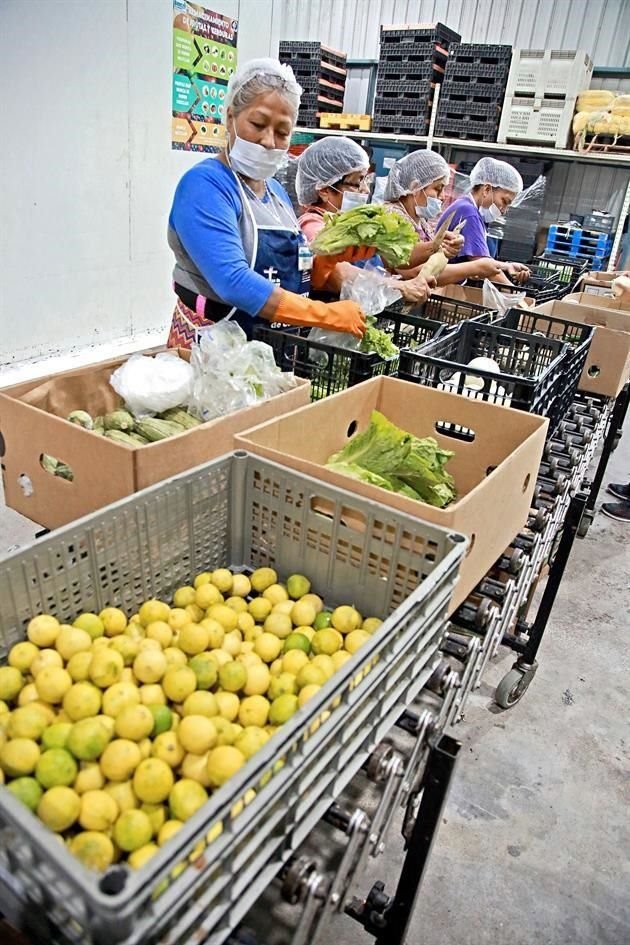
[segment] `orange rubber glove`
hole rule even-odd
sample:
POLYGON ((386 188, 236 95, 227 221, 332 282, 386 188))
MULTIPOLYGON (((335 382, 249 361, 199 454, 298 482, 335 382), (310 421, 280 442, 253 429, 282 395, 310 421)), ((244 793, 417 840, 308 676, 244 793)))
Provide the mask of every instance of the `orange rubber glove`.
POLYGON ((358 338, 362 338, 366 330, 366 318, 358 304, 348 300, 330 303, 312 300, 296 294, 282 290, 281 298, 272 321, 278 321, 290 325, 320 327, 326 327, 336 331, 351 333, 358 338))
POLYGON ((311 273, 311 283, 314 290, 320 291, 325 289, 329 277, 332 271, 338 263, 345 262, 353 263, 359 261, 370 258, 376 254, 376 249, 372 247, 358 246, 360 247, 350 247, 342 253, 335 255, 315 255, 313 258, 313 267, 311 273))

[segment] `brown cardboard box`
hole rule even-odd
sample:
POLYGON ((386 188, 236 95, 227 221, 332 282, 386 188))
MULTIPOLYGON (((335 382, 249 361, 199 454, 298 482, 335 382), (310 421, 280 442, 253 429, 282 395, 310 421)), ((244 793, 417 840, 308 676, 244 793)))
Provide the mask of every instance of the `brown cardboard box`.
POLYGON ((563 301, 580 304, 590 307, 601 308, 620 311, 630 313, 630 304, 626 301, 611 296, 609 297, 598 295, 592 295, 585 292, 568 294, 564 297, 563 301))
MULTIPOLYGON (((458 284, 440 287, 434 290, 432 294, 442 295, 450 298, 468 301, 483 306, 483 290, 480 288, 461 285, 458 284)), ((524 304, 531 307, 536 301, 530 297, 525 297, 524 304)), ((503 292, 509 305, 512 293, 503 292)))
POLYGON ((322 480, 417 517, 466 534, 471 541, 451 603, 451 611, 462 602, 508 546, 526 521, 547 432, 548 419, 387 377, 380 377, 364 383, 235 436, 235 445, 322 480), (324 467, 330 455, 344 446, 353 433, 365 429, 374 408, 414 436, 432 436, 444 447, 456 451, 448 466, 461 497, 446 509, 439 509, 347 477, 324 467), (435 430, 439 420, 457 424, 474 431, 473 442, 448 437, 435 430))
POLYGON ((546 303, 532 310, 583 324, 594 325, 595 329, 579 384, 579 390, 607 397, 617 397, 630 376, 630 311, 624 311, 616 300, 578 293, 578 302, 570 295, 564 299, 546 303))
POLYGON ((593 271, 583 275, 578 284, 578 288, 582 292, 593 295, 602 295, 606 296, 611 294, 611 284, 614 279, 622 273, 618 272, 609 272, 593 271))
POLYGON ((122 402, 109 383, 110 374, 127 358, 121 358, 0 391, 0 450, 6 505, 47 528, 56 528, 141 489, 208 461, 232 450, 235 433, 307 404, 311 398, 309 381, 299 379, 297 388, 262 403, 207 423, 166 440, 133 448, 96 435, 64 419, 71 410, 82 408, 95 416, 113 409, 122 402), (41 454, 49 454, 69 465, 75 475, 72 482, 50 474, 40 465, 41 454))

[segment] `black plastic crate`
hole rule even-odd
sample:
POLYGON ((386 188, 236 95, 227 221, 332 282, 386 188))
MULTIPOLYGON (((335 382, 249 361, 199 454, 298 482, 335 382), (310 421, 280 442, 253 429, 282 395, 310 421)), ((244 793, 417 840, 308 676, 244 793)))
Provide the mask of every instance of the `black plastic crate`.
POLYGON ((395 83, 398 87, 398 91, 392 91, 382 92, 377 88, 376 94, 374 102, 375 108, 383 107, 390 108, 399 104, 406 107, 422 101, 426 104, 426 99, 429 95, 432 97, 435 84, 430 78, 413 84, 417 90, 413 91, 404 86, 404 91, 401 95, 400 83, 395 83))
POLYGON ((388 119, 402 117, 430 116, 431 102, 424 96, 416 98, 405 99, 401 98, 397 99, 386 99, 379 96, 375 99, 374 103, 373 114, 375 119, 382 117, 388 119))
POLYGON ((343 101, 334 101, 321 94, 309 94, 301 96, 300 111, 304 110, 316 110, 320 112, 343 112, 343 101))
POLYGON ((338 51, 330 49, 318 42, 304 41, 288 41, 286 40, 279 43, 279 57, 281 61, 302 60, 323 60, 345 69, 346 65, 346 55, 338 51))
POLYGON ((554 416, 557 422, 562 419, 575 399, 580 379, 587 359, 591 342, 594 332, 594 327, 551 315, 535 312, 530 309, 515 308, 507 311, 501 320, 501 324, 509 328, 528 333, 535 337, 543 336, 551 340, 559 341, 565 345, 565 352, 562 369, 556 392, 556 401, 554 407, 554 416))
POLYGON ((504 260, 520 262, 527 264, 532 257, 535 247, 535 237, 533 234, 531 239, 520 241, 512 239, 502 239, 500 245, 500 258, 504 260))
POLYGON ((449 99, 445 100, 440 97, 438 108, 437 122, 441 119, 461 121, 466 120, 469 116, 473 118, 475 122, 481 119, 493 119, 498 122, 500 116, 501 106, 497 101, 485 102, 476 101, 472 96, 466 100, 458 100, 449 99))
POLYGON ((416 82, 422 79, 427 79, 436 80, 436 68, 434 63, 430 61, 407 62, 395 61, 380 61, 378 66, 377 77, 377 84, 381 81, 385 80, 399 83, 416 82))
POLYGON ((462 126, 462 119, 443 118, 437 117, 435 128, 435 134, 439 137, 448 137, 492 142, 496 141, 500 119, 485 119, 479 120, 469 114, 465 121, 465 127, 462 126))
POLYGON ((458 82, 495 81, 499 83, 501 87, 505 88, 509 74, 509 63, 487 64, 451 61, 450 56, 447 61, 445 73, 445 80, 458 82))
POLYGON ((379 63, 385 62, 389 63, 396 62, 410 62, 419 63, 421 62, 446 64, 447 55, 434 45, 427 43, 403 43, 393 46, 385 46, 381 45, 379 53, 379 63))
POLYGON ((407 82, 401 87, 400 81, 394 79, 382 78, 377 79, 376 90, 376 95, 386 98, 396 98, 401 96, 401 92, 407 98, 415 96, 427 94, 433 83, 439 81, 439 78, 434 75, 426 78, 417 78, 411 81, 407 82))
POLYGON ((561 289, 559 297, 574 291, 580 279, 589 269, 590 261, 586 259, 569 258, 547 254, 543 254, 534 258, 533 262, 537 265, 539 272, 547 272, 555 275, 561 289))
MULTIPOLYGON (((555 273, 551 271, 540 271, 536 263, 527 262, 531 275, 525 282, 518 285, 508 285, 504 283, 494 283, 503 294, 511 295, 523 293, 540 304, 557 299, 562 295, 563 289, 559 282, 555 273)), ((483 288, 483 280, 467 280, 467 284, 472 287, 483 288)))
POLYGON ((507 329, 499 324, 483 324, 466 320, 459 327, 427 344, 421 351, 403 350, 400 355, 399 378, 417 383, 548 417, 550 421, 550 433, 562 418, 560 399, 567 346, 563 341, 534 335, 522 331, 507 329), (470 367, 468 362, 478 357, 490 358, 499 365, 500 373, 470 367))
POLYGON ((487 65, 497 65, 506 62, 509 66, 512 56, 512 46, 508 45, 486 44, 470 44, 454 43, 449 49, 449 62, 453 60, 457 62, 487 65))
POLYGON ((416 135, 423 136, 428 133, 429 123, 429 118, 424 119, 422 116, 416 118, 406 117, 398 117, 394 119, 385 115, 373 116, 372 127, 372 132, 379 133, 397 135, 416 135))
POLYGON ((461 42, 461 35, 441 23, 423 24, 411 25, 403 27, 382 25, 380 35, 381 45, 394 45, 398 43, 419 42, 440 43, 448 48, 451 44, 461 42))
POLYGON ((303 90, 303 96, 310 94, 320 94, 329 99, 342 101, 345 94, 345 88, 342 84, 336 83, 332 83, 317 74, 305 77, 298 78, 303 90))
POLYGON ((503 105, 505 91, 494 82, 490 84, 474 84, 468 80, 465 84, 448 82, 443 83, 440 92, 440 102, 455 104, 459 106, 471 103, 491 105, 500 110, 503 105))

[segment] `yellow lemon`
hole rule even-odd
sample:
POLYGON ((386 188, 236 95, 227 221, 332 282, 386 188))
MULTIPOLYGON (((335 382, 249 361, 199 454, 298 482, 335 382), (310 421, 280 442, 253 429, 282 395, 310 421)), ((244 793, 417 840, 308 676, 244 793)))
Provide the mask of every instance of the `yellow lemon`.
POLYGON ((114 718, 125 708, 129 706, 138 705, 141 700, 141 696, 139 688, 131 683, 118 682, 107 688, 103 694, 102 699, 102 713, 113 718, 114 718))
POLYGON ((151 639, 146 637, 138 642, 138 651, 139 653, 145 650, 151 649, 161 651, 162 649, 159 642, 155 639, 151 639))
POLYGON ((319 691, 321 687, 315 684, 309 684, 301 689, 298 697, 298 701, 300 708, 314 695, 319 691))
POLYGON ((24 683, 24 678, 21 672, 17 668, 10 666, 0 667, 0 699, 9 702, 14 701, 18 695, 24 683))
POLYGON ((181 766, 181 774, 184 778, 194 780, 206 788, 211 786, 207 768, 208 751, 201 755, 190 753, 186 754, 181 766))
POLYGON ((246 696, 263 695, 267 690, 270 684, 271 676, 269 669, 263 662, 255 664, 248 664, 247 669, 247 679, 243 690, 246 696))
POLYGON ((248 608, 249 612, 256 622, 263 622, 272 610, 272 602, 262 597, 258 597, 249 602, 248 608))
POLYGON ((287 672, 281 672, 280 674, 271 677, 268 689, 268 698, 273 701, 281 695, 287 694, 296 695, 298 692, 298 688, 295 675, 287 672))
POLYGON ((190 604, 195 602, 196 594, 195 588, 191 586, 183 586, 176 590, 173 596, 173 603, 175 608, 182 609, 190 604))
POLYGON ((313 684, 321 686, 326 682, 326 676, 323 670, 319 667, 310 663, 301 668, 297 674, 296 679, 299 690, 305 686, 313 684))
POLYGON ((146 737, 138 742, 138 746, 140 749, 142 761, 148 758, 151 756, 152 745, 151 738, 146 737))
POLYGON ((210 718, 218 714, 218 706, 214 694, 207 691, 196 691, 187 697, 183 705, 183 713, 184 717, 194 715, 203 716, 210 718))
POLYGON ((139 681, 143 683, 157 683, 162 679, 167 671, 167 660, 165 655, 161 649, 156 649, 152 648, 143 650, 139 652, 133 663, 133 670, 134 674, 139 681))
POLYGON ((237 629, 243 633, 254 631, 256 625, 253 616, 247 612, 242 612, 238 614, 237 629))
POLYGON ((211 583, 205 583, 196 589, 194 603, 203 610, 205 611, 212 606, 223 602, 223 595, 215 585, 211 583))
POLYGON ((165 603, 156 599, 152 599, 143 603, 139 609, 138 613, 140 622, 145 628, 155 621, 168 621, 170 611, 170 607, 165 603))
POLYGON ((326 680, 330 679, 333 675, 335 671, 335 666, 330 656, 321 654, 312 659, 310 665, 318 668, 324 672, 326 680))
POLYGON ((289 601, 289 596, 285 587, 281 584, 275 583, 266 588, 263 592, 262 596, 274 605, 284 602, 289 601))
POLYGON ((99 790, 103 788, 105 784, 105 780, 99 765, 96 763, 81 762, 81 767, 74 781, 73 787, 77 794, 81 795, 90 790, 99 790))
POLYGON ((185 752, 179 741, 177 734, 173 731, 168 731, 160 734, 153 740, 152 747, 152 756, 165 762, 172 768, 177 768, 182 762, 185 752))
POLYGON ((176 632, 189 621, 189 616, 183 608, 179 607, 175 607, 170 610, 169 618, 167 622, 171 629, 176 632))
POLYGON ((283 672, 282 662, 282 658, 276 658, 269 666, 272 677, 278 675, 283 672))
POLYGON ((193 603, 188 605, 185 609, 188 616, 188 620, 193 622, 198 623, 205 617, 205 611, 193 603))
POLYGON ((66 670, 56 666, 44 666, 38 674, 35 680, 35 684, 39 697, 44 701, 53 704, 61 703, 66 693, 69 691, 73 684, 72 678, 66 670))
POLYGON ((37 616, 30 620, 27 629, 27 636, 29 641, 40 648, 44 648, 51 647, 54 643, 58 634, 60 627, 59 621, 53 616, 44 614, 37 616))
POLYGON ((31 642, 27 641, 23 641, 14 645, 10 650, 8 660, 9 666, 16 668, 22 673, 28 673, 33 660, 37 657, 39 650, 37 646, 31 642))
POLYGON ((251 592, 252 588, 251 582, 246 574, 236 574, 233 576, 231 592, 233 596, 244 598, 248 596, 251 592))
POLYGON ((317 595, 313 593, 307 593, 299 598, 302 602, 311 604, 315 608, 316 614, 318 614, 323 611, 324 605, 322 598, 317 595))
POLYGON ((36 687, 34 683, 28 683, 21 689, 17 698, 17 705, 21 707, 37 702, 44 704, 40 699, 36 687))
POLYGON ((90 790, 83 793, 80 798, 80 810, 78 818, 79 823, 85 830, 106 831, 113 826, 120 813, 118 805, 113 797, 104 790, 90 790))
POLYGON ((359 628, 362 622, 362 617, 356 609, 350 606, 344 605, 336 608, 332 613, 331 622, 333 627, 344 635, 359 628))
POLYGON ((93 683, 86 681, 73 683, 63 697, 63 710, 72 721, 77 721, 97 715, 100 711, 102 702, 102 693, 93 683))
POLYGON ((354 654, 360 647, 370 639, 370 635, 367 631, 360 629, 349 632, 345 638, 344 647, 350 654, 354 654))
POLYGON ((151 823, 147 814, 138 809, 130 809, 122 812, 116 821, 113 830, 114 841, 124 852, 131 852, 144 846, 150 842, 152 835, 151 823))
POLYGON ((268 742, 269 736, 262 727, 254 726, 246 726, 243 731, 237 737, 234 743, 234 747, 240 751, 247 760, 268 742))
POLYGON ((209 690, 216 682, 218 675, 218 668, 216 663, 209 653, 204 653, 192 657, 188 664, 195 674, 197 682, 197 688, 200 690, 209 690))
POLYGON ((208 645, 209 635, 207 630, 202 624, 188 623, 180 629, 177 644, 180 649, 189 656, 193 656, 205 651, 208 645))
POLYGON ((169 807, 172 818, 179 821, 184 822, 194 815, 199 808, 206 802, 208 796, 203 786, 191 779, 183 778, 175 783, 169 795, 169 807))
POLYGON ((103 833, 91 831, 83 831, 72 837, 69 843, 69 851, 87 868, 103 873, 113 862, 115 857, 114 847, 109 837, 103 833))
POLYGON ((298 698, 294 695, 286 693, 280 696, 272 702, 269 712, 269 722, 275 726, 284 724, 299 708, 298 698))
POLYGON ((185 751, 197 755, 202 755, 215 745, 217 740, 217 732, 210 718, 200 715, 187 715, 181 721, 177 730, 177 737, 185 751))
POLYGON ((128 739, 117 739, 110 742, 102 753, 100 761, 101 770, 107 779, 113 781, 125 781, 130 778, 142 759, 140 749, 136 743, 128 739))
POLYGON ((303 635, 311 642, 315 634, 314 628, 310 626, 299 626, 295 628, 295 632, 303 635))
POLYGON ((171 839, 183 825, 183 822, 178 820, 171 819, 166 821, 160 829, 158 835, 158 843, 160 847, 171 839))
POLYGON ((235 693, 219 691, 215 695, 220 715, 232 723, 237 718, 240 705, 239 697, 235 693))
POLYGON ((289 596, 295 600, 302 598, 309 593, 311 587, 311 583, 305 575, 297 574, 291 574, 287 580, 286 585, 289 596))
POLYGON ((282 657, 282 671, 296 676, 301 669, 309 663, 309 659, 307 654, 300 650, 291 650, 282 657))
POLYGON ((224 604, 217 604, 210 607, 207 612, 207 617, 217 621, 227 633, 236 629, 238 621, 238 616, 236 612, 224 604))
POLYGON ((83 651, 72 656, 68 662, 66 668, 74 682, 86 681, 89 677, 89 670, 92 658, 92 651, 83 651))
POLYGON ((146 638, 158 642, 161 648, 165 649, 171 645, 173 638, 173 631, 170 625, 164 621, 155 621, 146 627, 146 638))
POLYGON ((13 778, 31 774, 35 769, 40 757, 40 748, 34 740, 22 738, 15 738, 5 743, 0 749, 0 766, 6 775, 13 778))
POLYGON ((233 744, 237 734, 235 727, 232 722, 220 715, 217 715, 211 719, 217 732, 217 745, 233 744))
POLYGON ((312 639, 312 652, 316 655, 322 654, 331 655, 338 651, 343 646, 343 638, 339 631, 332 628, 325 628, 316 631, 312 639))
POLYGON ((39 783, 33 777, 19 777, 9 782, 7 788, 13 795, 32 811, 36 811, 38 805, 42 795, 43 791, 39 783))
POLYGON ((208 616, 201 621, 202 624, 208 632, 208 649, 216 649, 222 646, 225 635, 225 629, 219 621, 208 616))
POLYGON ((62 625, 55 641, 55 648, 59 653, 64 661, 69 661, 75 654, 89 651, 92 645, 92 639, 86 631, 80 628, 67 625, 62 625))
POLYGON ((134 772, 133 781, 134 792, 141 802, 151 804, 158 804, 166 800, 174 784, 174 778, 171 767, 165 762, 155 757, 142 760, 134 772))
POLYGON ((93 653, 92 659, 89 669, 89 677, 95 685, 101 689, 105 689, 119 681, 121 675, 124 668, 124 661, 121 654, 108 648, 104 647, 93 653))
POLYGON ((66 786, 55 786, 44 792, 37 809, 37 814, 47 827, 55 832, 60 833, 66 830, 77 821, 81 807, 81 799, 74 790, 66 786))
POLYGON ((234 630, 225 634, 224 640, 222 646, 223 650, 233 657, 237 656, 241 652, 242 646, 242 635, 238 630, 234 630))
POLYGON ((232 661, 219 668, 219 685, 225 691, 235 693, 243 689, 246 684, 248 676, 248 671, 243 663, 236 661, 232 661))
POLYGON ((113 607, 109 607, 104 609, 99 613, 99 617, 103 624, 106 636, 110 637, 114 637, 123 633, 127 626, 127 618, 123 611, 118 608, 113 607))
POLYGON ((278 576, 274 569, 266 567, 262 567, 254 571, 250 579, 252 588, 259 594, 277 582, 278 576))
POLYGON ((270 709, 270 703, 263 695, 253 695, 245 698, 240 702, 238 717, 239 723, 245 727, 252 726, 263 727, 267 722, 270 709))
POLYGON ((110 782, 106 783, 104 789, 116 802, 121 813, 127 810, 133 809, 138 807, 138 800, 133 789, 132 782, 128 780, 123 782, 110 782))
POLYGON ((47 666, 63 667, 63 660, 60 654, 54 649, 42 649, 32 661, 30 669, 30 673, 33 678, 36 678, 40 671, 47 666))
POLYGON ((289 615, 280 613, 271 613, 266 619, 264 623, 264 632, 271 633, 283 640, 289 636, 293 629, 293 625, 289 615))
MULTIPOLYGON (((225 605, 235 611, 239 615, 246 613, 248 613, 248 609, 247 602, 240 597, 232 596, 225 601, 225 605)), ((248 616, 252 616, 248 614, 248 616)))
POLYGON ((300 600, 293 604, 290 616, 294 626, 311 626, 315 620, 317 613, 314 606, 308 602, 300 600))
POLYGON ((68 735, 65 746, 75 757, 82 761, 95 761, 103 752, 110 741, 111 735, 107 728, 98 718, 87 718, 75 722, 68 735))
POLYGON ((233 583, 233 576, 230 570, 222 568, 224 569, 217 569, 212 572, 211 579, 212 583, 223 595, 231 590, 233 583))
POLYGON ((381 619, 373 617, 364 620, 362 624, 360 629, 371 635, 378 629, 383 622, 381 619))
POLYGON ((226 745, 224 746, 219 746, 211 750, 208 755, 207 765, 208 775, 211 786, 216 788, 220 787, 244 765, 246 760, 244 755, 234 746, 226 745))
POLYGON ((282 640, 274 634, 269 632, 263 632, 254 642, 254 652, 261 657, 264 662, 269 663, 273 662, 280 654, 282 647, 282 640))
POLYGON ((217 672, 220 667, 232 661, 233 657, 223 649, 214 649, 210 651, 209 655, 217 666, 217 672))
POLYGON ((145 684, 138 689, 140 700, 142 704, 151 707, 151 706, 166 705, 166 697, 162 688, 159 684, 145 684))
POLYGON ((41 738, 45 730, 49 723, 49 719, 47 714, 43 708, 32 702, 31 704, 20 707, 14 710, 9 717, 7 735, 11 738, 25 738, 37 741, 41 738))
POLYGON ((203 585, 208 584, 211 580, 211 572, 201 572, 200 574, 196 575, 193 581, 193 585, 196 590, 203 585))
POLYGON ((140 809, 146 813, 151 823, 153 836, 157 836, 159 832, 166 820, 166 809, 163 804, 157 803, 143 803, 140 809))
POLYGON ((94 613, 86 612, 78 616, 73 623, 73 626, 85 630, 90 636, 94 640, 103 636, 105 631, 104 624, 98 615, 94 613))
POLYGON ((41 741, 43 749, 56 748, 64 748, 70 731, 73 725, 69 722, 55 722, 48 726, 42 734, 41 741))
POLYGON ((138 742, 145 738, 152 732, 154 724, 153 714, 147 706, 140 704, 131 704, 123 708, 118 714, 115 719, 115 733, 120 738, 138 742))
POLYGON ((168 669, 165 674, 162 681, 162 687, 168 699, 177 704, 182 704, 190 694, 195 691, 197 683, 195 673, 187 666, 183 666, 168 669))
POLYGON ((135 870, 139 869, 147 863, 149 859, 159 851, 159 847, 154 843, 148 843, 130 853, 127 862, 130 867, 135 870))
POLYGON ((167 669, 169 669, 180 666, 185 666, 187 663, 187 657, 181 650, 173 646, 164 649, 164 655, 166 662, 167 669))
POLYGON ((35 777, 44 789, 59 785, 71 786, 75 780, 78 770, 76 762, 69 752, 61 748, 54 748, 42 752, 35 769, 35 777))

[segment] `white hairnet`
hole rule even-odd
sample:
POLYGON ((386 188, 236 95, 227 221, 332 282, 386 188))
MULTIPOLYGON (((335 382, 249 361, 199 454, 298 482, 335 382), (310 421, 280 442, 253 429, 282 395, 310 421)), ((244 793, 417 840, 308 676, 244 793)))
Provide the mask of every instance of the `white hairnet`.
POLYGON ((430 150, 418 150, 407 155, 396 162, 389 171, 384 196, 385 201, 396 200, 405 195, 421 190, 436 181, 443 180, 447 183, 450 176, 450 169, 444 158, 437 153, 430 150))
POLYGON ((290 66, 271 58, 260 58, 249 61, 238 67, 235 73, 229 79, 225 101, 225 107, 231 106, 236 116, 259 95, 274 91, 284 96, 292 106, 296 116, 298 111, 302 92, 302 88, 298 83, 290 66))
POLYGON ((367 172, 370 163, 368 155, 360 145, 348 138, 332 136, 327 136, 309 145, 299 158, 296 182, 296 190, 299 202, 303 207, 317 202, 318 190, 336 183, 348 174, 363 170, 367 172))
POLYGON ((506 162, 489 157, 484 157, 477 162, 470 174, 470 182, 472 187, 485 184, 500 188, 519 194, 523 188, 523 182, 521 176, 516 169, 506 162))

